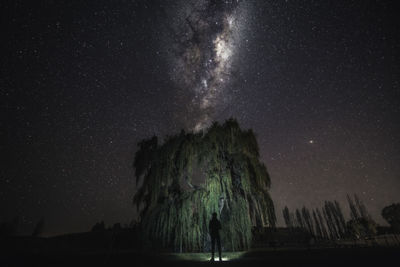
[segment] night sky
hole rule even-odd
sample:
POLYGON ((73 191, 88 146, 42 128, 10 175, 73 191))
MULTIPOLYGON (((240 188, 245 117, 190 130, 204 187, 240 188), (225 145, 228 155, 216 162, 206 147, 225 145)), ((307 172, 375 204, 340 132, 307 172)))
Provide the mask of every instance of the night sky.
POLYGON ((324 200, 339 200, 347 216, 346 195, 357 193, 377 223, 384 223, 379 213, 384 206, 400 201, 399 51, 400 46, 394 5, 381 1, 213 1, 209 0, 149 1, 5 1, 0 4, 1 12, 0 110, 1 116, 0 221, 10 220, 15 216, 21 216, 21 233, 31 233, 36 222, 44 216, 46 235, 89 230, 97 221, 128 223, 137 216, 131 201, 136 188, 132 164, 137 142, 154 134, 160 137, 186 130, 201 131, 216 120, 221 122, 231 117, 236 117, 243 128, 252 128, 256 133, 262 157, 270 173, 272 183, 271 194, 275 204, 279 225, 284 225, 280 210, 286 205, 291 209, 305 205, 311 208, 322 205, 324 200))

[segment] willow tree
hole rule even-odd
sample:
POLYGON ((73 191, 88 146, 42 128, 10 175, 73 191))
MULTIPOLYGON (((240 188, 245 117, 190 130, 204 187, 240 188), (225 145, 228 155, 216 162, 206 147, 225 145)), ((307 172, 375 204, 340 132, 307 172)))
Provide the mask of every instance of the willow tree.
POLYGON ((141 225, 144 238, 152 243, 167 248, 171 248, 177 251, 206 251, 209 247, 208 223, 213 212, 218 212, 222 224, 221 237, 224 250, 239 250, 249 248, 251 241, 251 226, 274 226, 276 221, 273 203, 268 192, 270 185, 270 178, 264 164, 260 161, 258 144, 252 130, 241 130, 236 120, 231 119, 222 124, 214 123, 207 131, 196 133, 187 133, 183 131, 177 135, 167 137, 163 143, 159 144, 156 136, 139 142, 134 162, 136 181, 138 189, 134 197, 134 202, 140 212, 141 225))

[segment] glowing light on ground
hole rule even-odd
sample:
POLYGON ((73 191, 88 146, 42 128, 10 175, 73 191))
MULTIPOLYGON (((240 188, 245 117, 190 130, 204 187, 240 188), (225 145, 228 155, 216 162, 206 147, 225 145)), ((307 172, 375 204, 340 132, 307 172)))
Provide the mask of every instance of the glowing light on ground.
MULTIPOLYGON (((211 253, 210 252, 208 253, 181 253, 171 254, 171 256, 176 256, 178 259, 186 261, 202 261, 202 262, 206 261, 210 261, 211 257, 211 253)), ((226 252, 222 254, 222 261, 229 261, 237 259, 241 257, 245 252, 226 252)), ((217 263, 219 260, 217 253, 214 259, 217 263)))

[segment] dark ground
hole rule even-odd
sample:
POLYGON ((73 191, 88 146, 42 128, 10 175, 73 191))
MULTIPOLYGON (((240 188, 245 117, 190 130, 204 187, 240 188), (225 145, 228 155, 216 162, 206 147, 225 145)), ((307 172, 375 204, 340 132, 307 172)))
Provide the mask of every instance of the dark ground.
POLYGON ((207 265, 244 266, 248 267, 253 266, 387 266, 399 266, 400 256, 400 247, 376 247, 374 248, 329 248, 319 249, 315 248, 309 249, 262 249, 250 251, 242 253, 224 253, 228 258, 222 262, 208 262, 209 254, 200 253, 184 254, 169 254, 139 253, 132 250, 125 250, 111 251, 107 250, 97 251, 61 251, 45 252, 35 251, 19 253, 8 251, 5 256, 2 252, 0 266, 129 266, 203 266, 207 265))

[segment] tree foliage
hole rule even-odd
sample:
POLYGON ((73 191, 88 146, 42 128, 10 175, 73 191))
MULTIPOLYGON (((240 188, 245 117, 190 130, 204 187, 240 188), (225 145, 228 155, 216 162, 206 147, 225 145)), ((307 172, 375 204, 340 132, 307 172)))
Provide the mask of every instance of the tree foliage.
POLYGON ((250 247, 252 226, 274 226, 276 221, 273 203, 268 192, 270 185, 270 178, 264 164, 260 162, 258 145, 253 130, 242 131, 236 120, 231 119, 222 124, 214 123, 206 132, 192 133, 187 133, 183 131, 178 135, 167 137, 163 144, 159 144, 157 137, 141 141, 134 162, 135 172, 138 189, 134 197, 134 202, 141 211, 141 225, 145 239, 149 240, 151 244, 158 244, 164 247, 173 248, 177 251, 203 251, 207 249, 208 239, 208 231, 207 226, 213 212, 217 212, 223 225, 221 234, 224 248, 228 250, 244 249, 250 247))

